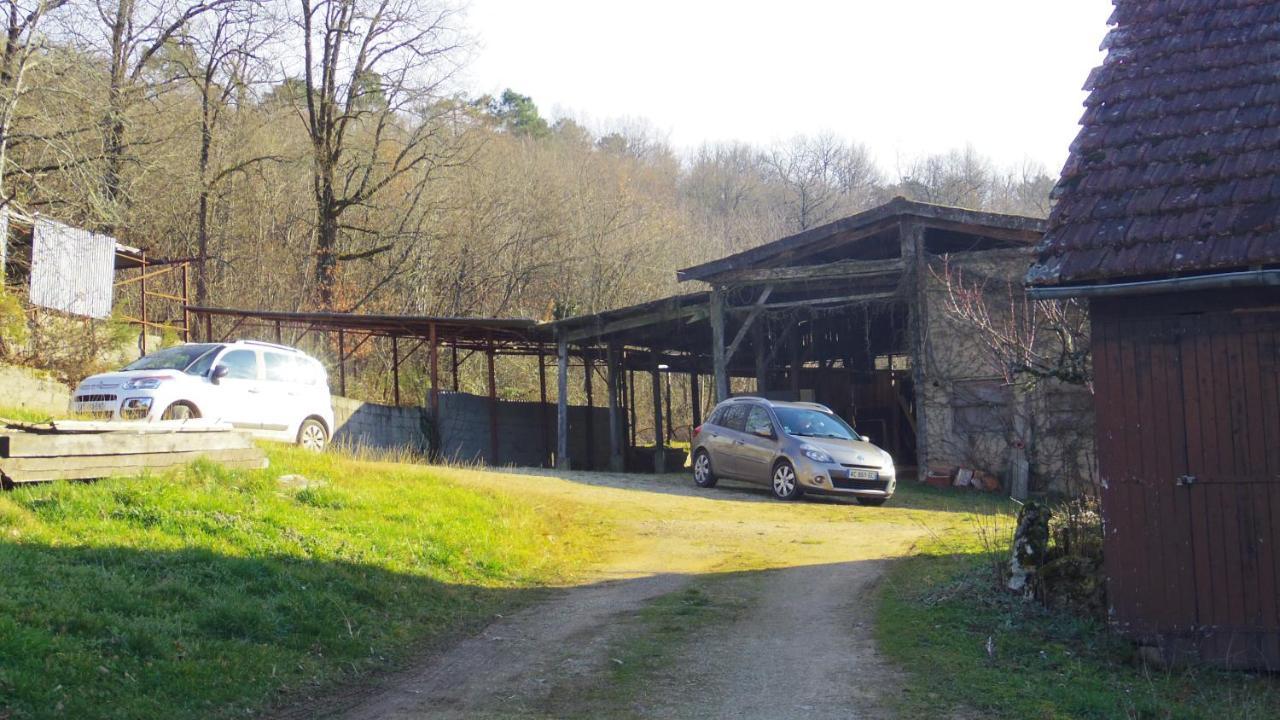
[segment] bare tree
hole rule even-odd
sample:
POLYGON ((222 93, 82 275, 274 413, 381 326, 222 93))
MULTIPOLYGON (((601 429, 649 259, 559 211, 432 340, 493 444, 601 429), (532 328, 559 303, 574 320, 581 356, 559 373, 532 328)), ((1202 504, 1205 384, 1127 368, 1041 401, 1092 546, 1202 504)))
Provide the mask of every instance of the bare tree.
POLYGON ((968 279, 944 257, 942 271, 934 273, 946 290, 946 311, 969 328, 988 355, 993 368, 1011 385, 1033 386, 1041 381, 1051 379, 1092 389, 1089 335, 1087 313, 1077 300, 1034 300, 1018 285, 1009 280, 996 281, 996 287, 987 279, 968 279))
MULTIPOLYGON (((16 113, 20 100, 28 91, 27 79, 29 70, 43 48, 42 23, 49 14, 66 5, 69 0, 32 0, 26 3, 19 0, 6 0, 6 8, 3 47, 0 51, 0 211, 6 211, 12 197, 6 183, 10 140, 16 113)), ((3 252, 0 252, 0 273, 2 273, 3 252)))
POLYGON ((784 218, 789 230, 797 232, 868 207, 873 203, 873 191, 879 182, 879 174, 866 146, 842 142, 833 135, 826 134, 815 137, 798 137, 786 145, 778 147, 764 157, 764 164, 769 170, 773 180, 783 187, 785 194, 783 205, 784 218))
MULTIPOLYGON (((179 36, 191 21, 206 12, 230 4, 235 0, 205 0, 201 2, 181 2, 177 0, 94 0, 95 8, 105 30, 103 39, 92 44, 101 45, 107 56, 107 86, 105 110, 101 121, 103 170, 102 193, 106 211, 116 214, 105 223, 110 229, 118 222, 120 206, 125 202, 123 182, 124 167, 128 158, 128 111, 135 102, 156 90, 156 86, 145 81, 144 74, 153 64, 162 50, 179 36)), ((82 35, 82 28, 76 27, 70 31, 76 36, 82 35)))
MULTIPOLYGON (((455 69, 453 59, 462 45, 452 24, 456 10, 425 0, 299 0, 296 22, 304 37, 305 125, 312 147, 312 180, 315 205, 314 280, 319 303, 328 309, 336 306, 339 263, 372 258, 394 248, 396 239, 379 233, 377 228, 346 223, 344 219, 353 208, 373 208, 379 196, 398 182, 424 183, 432 173, 456 160, 456 147, 449 128, 434 117, 439 86, 455 69)), ((412 192, 400 195, 419 202, 423 195, 412 192)))
POLYGON ((257 2, 238 2, 218 6, 190 20, 179 39, 181 50, 172 54, 172 63, 178 67, 181 78, 191 84, 199 95, 199 136, 197 166, 198 196, 196 212, 196 258, 195 295, 198 306, 209 302, 210 233, 211 201, 228 178, 261 162, 281 159, 279 155, 254 148, 240 148, 215 156, 215 144, 225 125, 225 114, 232 109, 243 110, 258 72, 265 66, 259 54, 274 33, 274 20, 267 12, 264 4, 257 2))

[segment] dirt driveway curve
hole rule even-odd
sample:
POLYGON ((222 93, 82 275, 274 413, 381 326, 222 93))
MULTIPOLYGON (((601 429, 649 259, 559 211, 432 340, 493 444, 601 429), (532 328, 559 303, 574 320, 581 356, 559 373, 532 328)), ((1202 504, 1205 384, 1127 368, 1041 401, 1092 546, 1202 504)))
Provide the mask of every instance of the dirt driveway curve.
POLYGON ((894 673, 878 658, 873 641, 871 594, 888 558, 901 554, 928 529, 929 514, 904 508, 866 508, 833 500, 779 503, 760 490, 739 485, 699 491, 681 476, 644 477, 587 473, 502 473, 455 470, 459 481, 522 492, 533 502, 559 497, 591 505, 609 524, 603 563, 573 586, 492 625, 413 669, 381 680, 329 708, 328 717, 346 720, 465 718, 630 717, 691 718, 886 718, 884 698, 897 690, 894 673), (699 621, 675 628, 665 626, 682 615, 654 619, 646 610, 679 593, 725 602, 724 612, 712 604, 699 621), (637 644, 662 661, 657 666, 621 673, 637 644), (646 633, 664 632, 656 641, 646 633))

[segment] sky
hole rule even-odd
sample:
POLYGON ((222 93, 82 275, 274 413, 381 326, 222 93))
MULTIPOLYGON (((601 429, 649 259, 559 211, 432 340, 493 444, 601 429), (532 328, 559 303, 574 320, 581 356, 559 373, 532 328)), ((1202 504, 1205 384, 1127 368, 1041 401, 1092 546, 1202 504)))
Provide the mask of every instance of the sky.
POLYGON ((828 132, 868 145, 882 168, 892 172, 921 156, 970 145, 1005 167, 1037 162, 1054 175, 1062 166, 1081 115, 1086 75, 1103 59, 1098 47, 1106 32, 1111 0, 777 0, 773 2, 696 0, 468 0, 466 24, 477 45, 460 81, 468 92, 497 94, 509 87, 532 98, 546 117, 571 117, 601 132, 642 121, 684 154, 703 144, 737 140, 765 146, 800 135, 828 132))

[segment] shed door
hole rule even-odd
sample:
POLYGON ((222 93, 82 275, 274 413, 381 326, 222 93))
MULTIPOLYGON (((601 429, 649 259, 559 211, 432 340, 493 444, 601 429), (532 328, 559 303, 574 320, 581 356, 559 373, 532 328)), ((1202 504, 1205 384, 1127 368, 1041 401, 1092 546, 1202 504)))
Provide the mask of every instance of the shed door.
POLYGON ((1207 657, 1236 664, 1280 666, 1280 552, 1280 329, 1280 313, 1275 308, 1253 312, 1223 310, 1179 315, 1131 315, 1132 307, 1101 303, 1095 307, 1094 344, 1100 470, 1102 474, 1108 586, 1112 617, 1119 628, 1136 636, 1190 637, 1207 657))
POLYGON ((1256 664, 1259 657, 1272 667, 1280 666, 1280 553, 1276 552, 1280 543, 1280 312, 1274 311, 1215 313, 1182 319, 1178 328, 1186 434, 1187 474, 1173 482, 1190 510, 1191 535, 1194 547, 1196 616, 1200 629, 1209 633, 1210 654, 1246 664, 1256 664))

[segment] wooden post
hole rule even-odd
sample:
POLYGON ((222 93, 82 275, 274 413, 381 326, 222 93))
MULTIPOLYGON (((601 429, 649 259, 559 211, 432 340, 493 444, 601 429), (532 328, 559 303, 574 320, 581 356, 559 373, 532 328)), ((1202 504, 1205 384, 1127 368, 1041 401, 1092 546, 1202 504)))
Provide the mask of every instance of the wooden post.
POLYGON ((593 397, 592 384, 593 364, 590 354, 590 349, 582 348, 584 376, 584 387, 586 399, 586 406, 585 410, 586 418, 584 425, 586 448, 584 455, 585 467, 589 470, 594 470, 594 446, 593 397))
POLYGON ((729 381, 726 364, 725 349, 724 299, 722 287, 715 286, 712 291, 710 297, 709 317, 712 331, 712 354, 714 385, 714 399, 717 404, 729 396, 729 381))
POLYGON ((557 375, 558 388, 557 403, 557 444, 556 467, 561 470, 570 470, 569 444, 568 390, 568 342, 560 338, 558 342, 557 353, 558 364, 557 375))
POLYGON ((754 349, 754 359, 756 379, 756 393, 762 396, 768 392, 768 378, 767 357, 765 345, 767 340, 767 333, 762 320, 757 320, 752 330, 752 337, 754 349))
POLYGON ((634 448, 637 444, 637 439, 636 435, 637 425, 635 398, 635 374, 633 370, 628 370, 627 390, 628 394, 629 427, 630 431, 630 446, 634 448))
POLYGON ((669 368, 665 376, 665 397, 664 401, 665 407, 665 423, 666 439, 668 446, 673 440, 673 416, 671 396, 672 396, 671 385, 671 373, 669 368))
POLYGON ((654 450, 654 473, 662 473, 665 469, 665 441, 663 433, 663 421, 661 375, 659 368, 660 360, 660 351, 654 347, 651 351, 651 365, 654 430, 655 441, 654 450))
POLYGON ((339 382, 340 395, 346 397, 346 367, 345 344, 345 335, 343 330, 339 329, 338 334, 339 370, 339 382))
POLYGON ((401 403, 399 375, 399 366, 400 362, 399 358, 398 339, 397 335, 390 338, 392 343, 393 399, 394 406, 399 407, 401 403))
POLYGON ((928 331, 927 294, 926 284, 928 275, 924 251, 924 227, 914 222, 905 219, 899 223, 900 248, 904 264, 909 270, 910 276, 915 284, 915 302, 908 307, 909 333, 913 381, 917 454, 916 461, 920 478, 928 471, 928 454, 926 412, 925 404, 926 384, 925 372, 928 331))
MULTIPOLYGON (((689 384, 690 394, 691 418, 691 429, 698 427, 702 424, 700 388, 700 381, 699 374, 695 371, 690 374, 689 384)), ((692 441, 692 430, 690 440, 692 441)))
POLYGON ((457 345, 456 339, 450 343, 451 345, 452 388, 453 392, 459 392, 459 363, 457 345))
POLYGON ((546 365, 545 350, 540 343, 538 351, 539 386, 540 394, 540 403, 539 408, 540 428, 543 452, 543 465, 549 468, 552 464, 552 450, 549 439, 549 420, 547 416, 548 397, 546 378, 546 365))
POLYGON ((489 332, 487 338, 486 356, 487 362, 490 438, 491 464, 497 466, 500 462, 496 383, 495 354, 492 332, 489 332))
POLYGON ((790 384, 793 400, 797 401, 801 400, 800 396, 801 384, 801 374, 803 366, 802 349, 802 343, 803 341, 801 332, 797 329, 792 335, 790 343, 790 384))
POLYGON ((621 376, 618 366, 619 362, 620 346, 615 342, 610 342, 607 347, 606 361, 608 413, 609 417, 609 469, 614 472, 620 472, 624 470, 624 458, 622 450, 622 425, 619 404, 619 388, 621 376))

